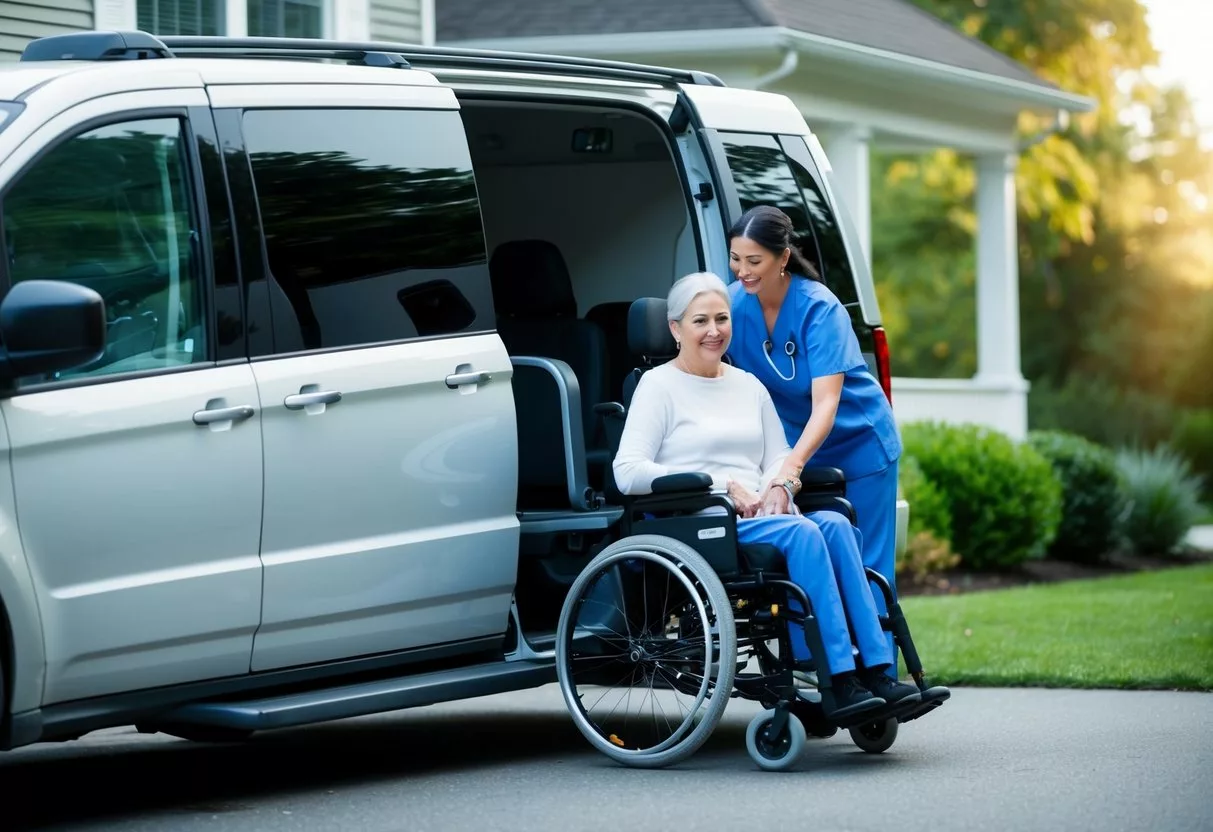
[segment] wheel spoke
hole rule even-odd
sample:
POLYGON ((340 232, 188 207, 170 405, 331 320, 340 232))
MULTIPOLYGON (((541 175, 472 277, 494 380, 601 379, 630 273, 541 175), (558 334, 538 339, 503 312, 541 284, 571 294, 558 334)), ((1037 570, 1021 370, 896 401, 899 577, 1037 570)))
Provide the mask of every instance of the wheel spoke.
POLYGON ((579 728, 597 749, 622 762, 662 766, 696 749, 718 721, 731 692, 737 652, 730 605, 723 586, 703 559, 680 543, 662 544, 663 538, 645 536, 611 543, 576 580, 561 619, 558 674, 565 699, 579 728), (574 651, 573 633, 590 632, 596 637, 574 651), (591 693, 591 685, 608 688, 591 693), (654 570, 665 571, 664 582, 654 570), (628 634, 619 632, 621 622, 628 634))

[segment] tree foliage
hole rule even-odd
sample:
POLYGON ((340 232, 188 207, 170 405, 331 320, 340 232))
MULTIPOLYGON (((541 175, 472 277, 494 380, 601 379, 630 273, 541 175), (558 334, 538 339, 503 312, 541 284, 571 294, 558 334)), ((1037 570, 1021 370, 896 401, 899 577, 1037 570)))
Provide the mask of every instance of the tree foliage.
MULTIPOLYGON (((1158 87, 1146 71, 1158 58, 1139 0, 914 0, 917 4, 1067 90, 1092 97, 1099 106, 1051 129, 1039 116, 1023 115, 1019 125, 1022 150, 1017 175, 1020 243, 1021 327, 1024 371, 1041 395, 1082 382, 1150 397, 1175 408, 1213 406, 1213 386, 1205 381, 1204 363, 1213 350, 1213 163, 1202 145, 1185 91, 1158 87)), ((973 175, 970 161, 951 150, 920 156, 875 156, 872 163, 874 260, 883 309, 896 344, 899 375, 967 377, 976 371, 973 175)), ((1053 406, 1053 423, 1038 427, 1069 427, 1053 406)))

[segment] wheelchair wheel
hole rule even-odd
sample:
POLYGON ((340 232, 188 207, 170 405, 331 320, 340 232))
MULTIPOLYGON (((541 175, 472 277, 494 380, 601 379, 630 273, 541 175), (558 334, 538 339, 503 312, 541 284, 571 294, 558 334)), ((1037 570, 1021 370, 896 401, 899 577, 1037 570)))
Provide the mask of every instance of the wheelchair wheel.
POLYGON ((851 737, 856 746, 868 753, 879 754, 889 749, 893 744, 898 734, 898 721, 895 717, 855 726, 849 729, 851 737))
POLYGON ((776 714, 774 710, 764 710, 753 718, 748 727, 746 737, 746 745, 749 755, 760 768, 769 771, 781 771, 790 769, 798 762, 804 751, 807 739, 805 729, 800 720, 788 713, 784 729, 776 735, 773 730, 773 722, 776 714))
POLYGON ((618 762, 632 767, 657 768, 674 764, 692 755, 715 729, 732 693, 737 657, 736 634, 731 605, 721 581, 705 560, 686 544, 658 535, 635 535, 611 544, 592 560, 572 583, 563 607, 557 631, 556 670, 563 697, 577 727, 594 748, 618 762))

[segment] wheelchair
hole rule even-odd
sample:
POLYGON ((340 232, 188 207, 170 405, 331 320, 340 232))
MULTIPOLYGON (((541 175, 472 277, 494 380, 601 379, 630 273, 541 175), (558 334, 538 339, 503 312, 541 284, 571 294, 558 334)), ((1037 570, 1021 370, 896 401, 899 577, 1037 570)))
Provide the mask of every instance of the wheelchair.
MULTIPOLYGON (((928 682, 901 609, 886 578, 868 568, 868 578, 886 600, 881 627, 891 635, 919 692, 903 701, 849 716, 826 707, 832 677, 810 599, 788 576, 782 552, 769 545, 741 545, 737 538, 735 509, 727 496, 712 491, 710 476, 692 471, 656 479, 650 495, 627 497, 615 490, 606 460, 605 501, 622 509, 608 539, 574 578, 560 610, 555 638, 556 673, 563 699, 578 730, 593 747, 611 759, 628 767, 659 768, 683 762, 700 748, 719 723, 731 697, 758 701, 764 708, 747 726, 747 752, 761 769, 775 771, 791 768, 801 756, 809 735, 826 739, 844 728, 862 751, 879 754, 894 745, 900 724, 916 720, 945 703, 951 691, 928 682), (816 689, 798 687, 792 660, 791 623, 800 624, 815 665, 816 689)), ((631 393, 642 372, 671 356, 673 344, 665 324, 664 300, 648 298, 633 302, 628 315, 628 343, 639 364, 625 381, 623 401, 598 404, 612 458, 618 446, 631 393)), ((845 475, 836 468, 811 468, 802 473, 803 488, 796 501, 802 513, 833 509, 856 521, 854 508, 846 499, 845 475)))

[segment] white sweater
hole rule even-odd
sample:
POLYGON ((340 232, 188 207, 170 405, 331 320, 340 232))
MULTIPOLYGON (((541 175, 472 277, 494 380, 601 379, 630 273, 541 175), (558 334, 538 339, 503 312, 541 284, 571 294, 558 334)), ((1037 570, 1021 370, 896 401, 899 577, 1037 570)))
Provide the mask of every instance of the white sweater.
POLYGON ((653 480, 669 473, 702 472, 712 475, 714 488, 723 490, 730 478, 751 491, 760 492, 778 472, 789 452, 783 428, 768 392, 754 376, 725 363, 722 377, 706 378, 683 372, 671 362, 656 367, 643 374, 632 397, 613 471, 618 489, 626 495, 650 494, 653 480))

